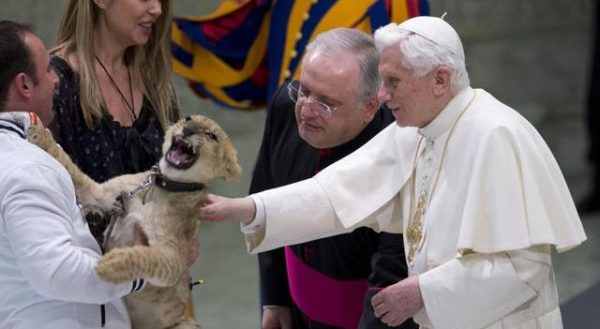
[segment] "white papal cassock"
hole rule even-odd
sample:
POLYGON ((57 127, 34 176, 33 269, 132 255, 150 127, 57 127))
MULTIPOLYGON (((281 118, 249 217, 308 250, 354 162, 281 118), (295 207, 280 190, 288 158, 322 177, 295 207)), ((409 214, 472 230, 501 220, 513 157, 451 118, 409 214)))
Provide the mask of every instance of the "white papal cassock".
MULTIPOLYGON (((414 197, 424 185, 430 192, 439 169, 439 179, 423 219, 425 238, 409 269, 411 275, 418 275, 425 308, 414 317, 422 328, 562 328, 550 251, 553 244, 559 252, 578 246, 586 237, 565 181, 551 152, 535 128, 519 114, 494 98, 484 90, 467 88, 458 94, 430 124, 422 129, 402 128, 392 124, 357 151, 308 180, 252 195, 266 220, 244 230, 248 248, 253 253, 351 231, 358 226, 370 226, 376 229, 397 232, 406 231, 414 207, 414 197), (411 180, 415 155, 418 159, 415 177, 416 193, 411 192, 411 180), (417 144, 421 138, 421 152, 416 154, 417 144), (441 155, 447 143, 446 156, 441 155)), ((410 248, 405 239, 406 252, 410 248)))

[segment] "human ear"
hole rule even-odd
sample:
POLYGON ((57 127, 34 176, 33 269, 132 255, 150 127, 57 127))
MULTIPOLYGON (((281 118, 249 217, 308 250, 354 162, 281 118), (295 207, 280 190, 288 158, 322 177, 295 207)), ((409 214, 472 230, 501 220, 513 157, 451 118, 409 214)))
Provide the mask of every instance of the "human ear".
POLYGON ((376 94, 370 98, 365 104, 365 109, 363 113, 363 120, 366 124, 367 123, 371 122, 373 118, 379 109, 379 102, 377 98, 377 94, 376 94))
POLYGON ((21 98, 28 100, 32 98, 33 94, 33 88, 34 84, 31 78, 26 74, 26 73, 22 72, 17 74, 13 80, 14 86, 17 93, 21 98))
POLYGON ((434 94, 437 96, 443 95, 450 87, 450 81, 452 75, 450 69, 444 66, 439 66, 434 72, 435 85, 434 86, 434 94))

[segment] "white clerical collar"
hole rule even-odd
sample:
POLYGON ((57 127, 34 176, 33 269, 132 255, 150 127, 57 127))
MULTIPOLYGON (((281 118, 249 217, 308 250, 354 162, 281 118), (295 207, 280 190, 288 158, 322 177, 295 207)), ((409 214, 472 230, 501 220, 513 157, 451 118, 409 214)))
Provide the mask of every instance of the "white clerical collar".
POLYGON ((418 133, 428 140, 430 141, 434 141, 448 131, 456 121, 471 99, 475 91, 470 87, 466 87, 451 99, 451 100, 433 121, 432 121, 426 126, 418 129, 418 133))

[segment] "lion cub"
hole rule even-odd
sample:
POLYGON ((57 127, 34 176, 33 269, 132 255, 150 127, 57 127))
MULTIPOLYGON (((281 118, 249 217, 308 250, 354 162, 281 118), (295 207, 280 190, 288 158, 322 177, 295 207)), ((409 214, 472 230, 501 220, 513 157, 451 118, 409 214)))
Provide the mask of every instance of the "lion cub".
POLYGON ((117 283, 131 281, 137 278, 144 278, 149 282, 143 290, 126 296, 125 301, 132 320, 132 326, 137 329, 188 328, 200 328, 196 321, 187 317, 185 313, 190 296, 190 291, 186 268, 190 243, 197 231, 200 205, 207 197, 206 183, 215 178, 238 179, 241 171, 237 161, 237 154, 228 136, 212 119, 199 115, 192 115, 171 126, 166 132, 162 158, 152 171, 137 174, 118 176, 100 185, 81 172, 64 151, 57 145, 49 131, 41 126, 30 126, 28 133, 28 139, 46 151, 63 164, 72 178, 78 199, 86 213, 93 212, 111 215, 112 219, 104 237, 104 247, 108 251, 97 264, 96 271, 103 280, 117 283), (134 245, 135 230, 141 229, 149 245, 134 245))

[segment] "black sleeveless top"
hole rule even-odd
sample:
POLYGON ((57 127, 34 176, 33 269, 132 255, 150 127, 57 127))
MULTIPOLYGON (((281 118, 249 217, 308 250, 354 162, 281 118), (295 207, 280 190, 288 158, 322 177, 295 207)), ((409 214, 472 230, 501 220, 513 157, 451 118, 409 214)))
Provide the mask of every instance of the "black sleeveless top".
POLYGON ((103 182, 115 176, 147 170, 160 159, 164 132, 157 115, 149 101, 145 98, 138 118, 133 122, 132 126, 120 126, 106 110, 94 130, 90 130, 85 124, 79 101, 79 78, 64 60, 58 57, 53 57, 51 63, 59 76, 60 82, 55 92, 54 99, 54 108, 55 116, 52 125, 54 136, 59 143, 81 170, 97 182, 103 182))

